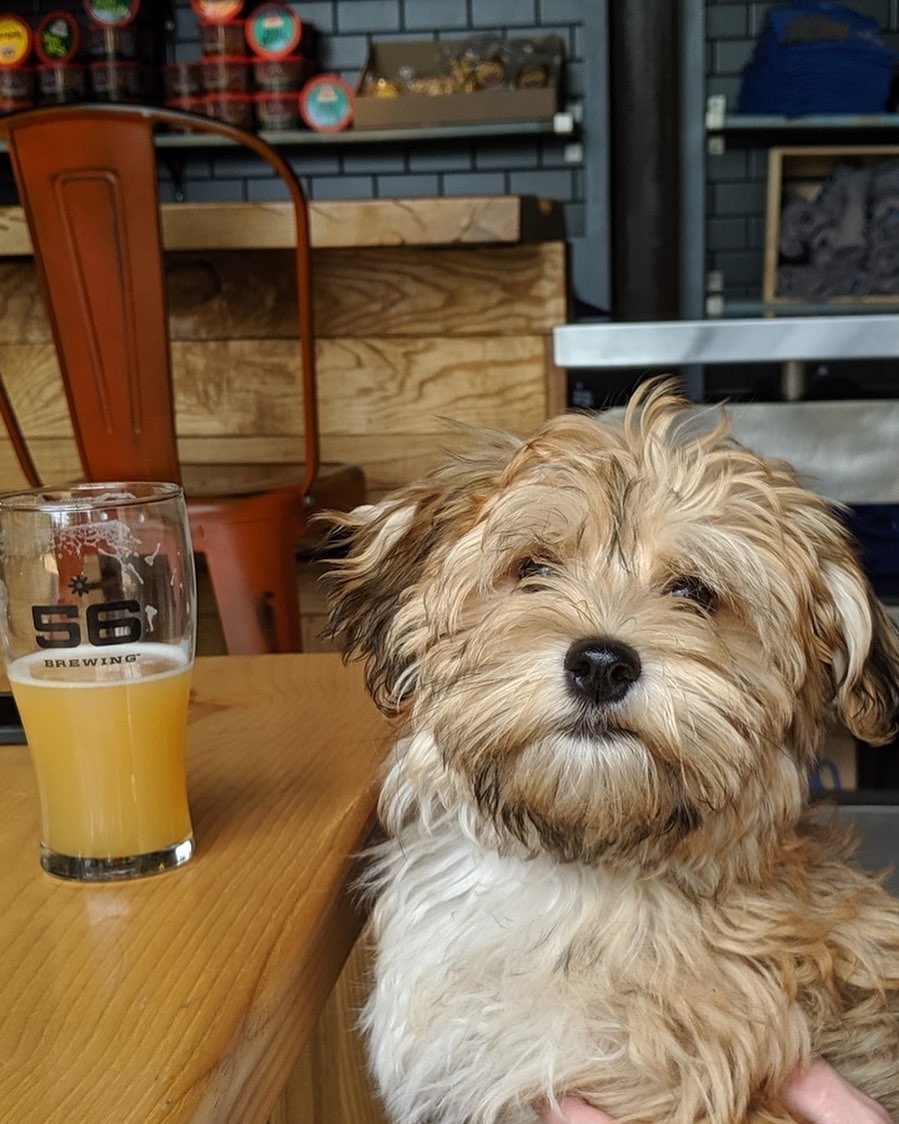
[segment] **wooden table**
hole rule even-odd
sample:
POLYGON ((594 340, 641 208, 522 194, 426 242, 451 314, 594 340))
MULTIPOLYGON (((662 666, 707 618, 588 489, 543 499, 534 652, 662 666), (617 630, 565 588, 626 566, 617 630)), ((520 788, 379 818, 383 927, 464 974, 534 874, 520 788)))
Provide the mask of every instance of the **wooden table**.
POLYGON ((6 1124, 145 1124, 158 1121, 251 1124, 268 1119, 360 931, 361 917, 346 891, 354 856, 372 826, 377 770, 386 748, 386 727, 365 694, 358 668, 345 669, 334 654, 204 658, 197 662, 189 725, 189 785, 197 847, 195 859, 179 870, 133 882, 93 886, 56 880, 39 869, 39 816, 35 785, 25 747, 0 745, 0 1120, 6 1124))

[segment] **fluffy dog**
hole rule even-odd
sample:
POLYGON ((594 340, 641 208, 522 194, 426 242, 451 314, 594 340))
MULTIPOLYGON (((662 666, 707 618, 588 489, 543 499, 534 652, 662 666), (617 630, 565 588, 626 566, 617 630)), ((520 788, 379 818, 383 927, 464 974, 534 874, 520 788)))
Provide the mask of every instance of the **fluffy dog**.
POLYGON ((888 619, 872 595, 840 519, 782 462, 762 460, 730 439, 726 421, 699 433, 671 385, 645 385, 620 421, 574 414, 553 418, 526 441, 491 432, 479 446, 379 504, 338 519, 347 549, 333 576, 332 633, 343 637, 347 656, 364 658, 371 695, 402 727, 384 779, 380 809, 387 837, 373 856, 375 979, 364 1017, 376 1079, 395 1124, 510 1124, 534 1120, 533 1101, 573 1092, 632 1124, 782 1124, 794 1120, 777 1091, 795 1065, 820 1054, 861 1089, 899 1114, 899 906, 878 883, 847 865, 848 845, 835 827, 807 814, 807 777, 831 715, 866 743, 882 743, 895 735, 899 644, 888 619))

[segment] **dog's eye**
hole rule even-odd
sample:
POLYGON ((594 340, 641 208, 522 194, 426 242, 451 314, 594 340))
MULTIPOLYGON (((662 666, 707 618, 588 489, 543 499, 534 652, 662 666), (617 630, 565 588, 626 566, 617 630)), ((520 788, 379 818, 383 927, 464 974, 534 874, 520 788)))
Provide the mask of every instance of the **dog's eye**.
POLYGON ((684 576, 673 579, 666 587, 666 593, 672 596, 690 601, 707 611, 712 612, 717 607, 718 601, 717 594, 698 578, 691 576, 684 576))
POLYGON ((548 579, 557 575, 557 569, 552 563, 536 558, 528 557, 518 562, 515 568, 515 576, 518 582, 531 582, 531 588, 538 588, 540 579, 548 579))

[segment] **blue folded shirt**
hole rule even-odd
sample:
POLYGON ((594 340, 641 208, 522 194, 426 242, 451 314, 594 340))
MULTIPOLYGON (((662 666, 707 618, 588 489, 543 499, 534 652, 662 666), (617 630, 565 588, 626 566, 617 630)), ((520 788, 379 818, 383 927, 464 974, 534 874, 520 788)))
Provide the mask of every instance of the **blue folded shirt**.
POLYGON ((792 0, 770 9, 750 63, 744 70, 738 109, 742 113, 794 116, 829 113, 867 114, 884 112, 899 56, 882 42, 877 22, 831 0, 792 0))

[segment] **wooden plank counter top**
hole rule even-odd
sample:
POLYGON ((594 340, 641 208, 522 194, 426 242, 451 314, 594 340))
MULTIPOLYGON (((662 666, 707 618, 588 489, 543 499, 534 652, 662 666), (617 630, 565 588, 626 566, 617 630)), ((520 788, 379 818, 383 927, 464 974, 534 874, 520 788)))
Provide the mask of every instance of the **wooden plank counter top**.
MULTIPOLYGON (((542 238, 553 224, 561 230, 560 206, 550 201, 518 196, 474 196, 466 197, 309 202, 311 243, 316 250, 361 247, 506 244, 533 240, 538 230, 542 238)), ((175 251, 222 249, 234 250, 291 248, 294 244, 292 205, 276 202, 219 203, 183 203, 163 204, 163 229, 166 248, 175 251)), ((33 249, 21 206, 4 206, 0 208, 0 257, 30 255, 33 249)))
POLYGON ((256 1124, 267 1119, 358 934, 361 921, 345 890, 354 855, 366 837, 373 817, 375 777, 386 745, 386 727, 364 692, 360 674, 331 654, 204 658, 197 662, 189 721, 189 786, 198 854, 184 868, 138 881, 96 886, 55 880, 38 867, 38 800, 26 749, 0 745, 0 1119, 6 1124, 153 1124, 158 1121, 212 1124, 256 1124))

